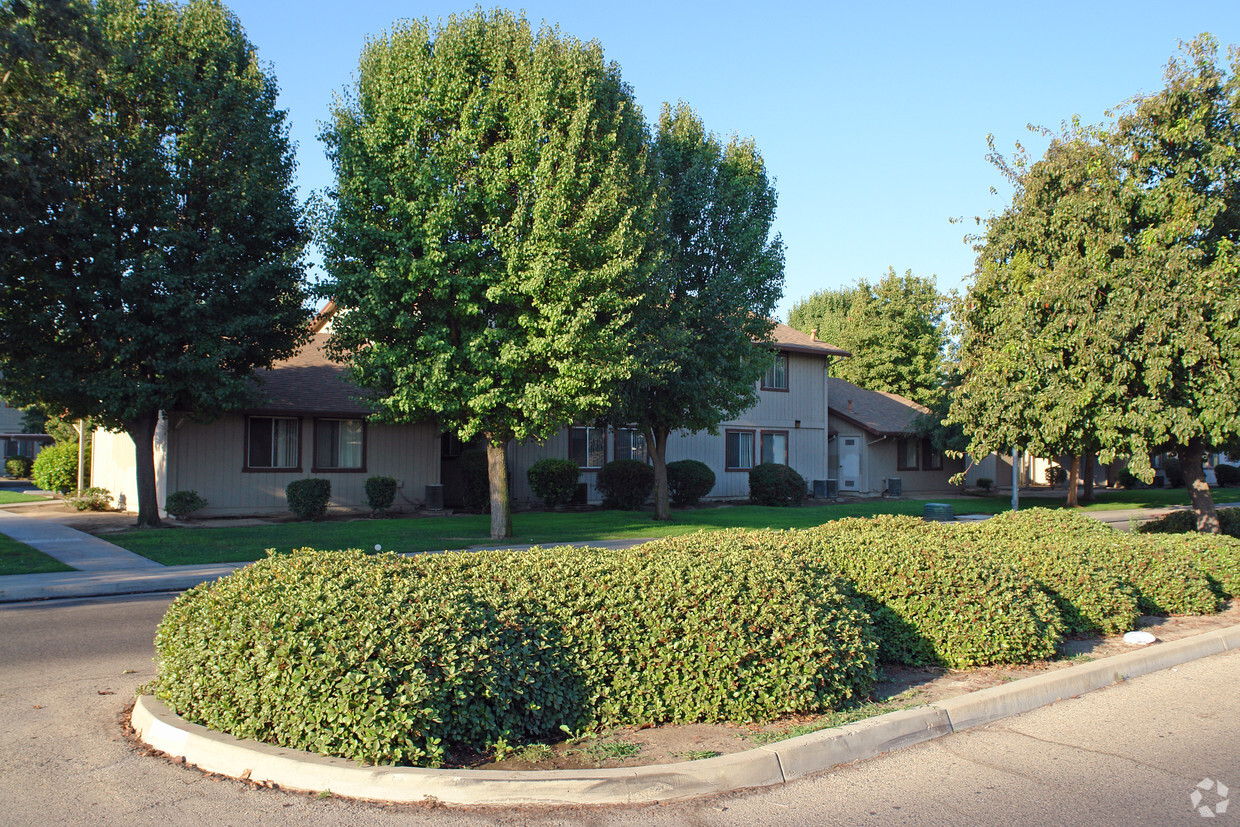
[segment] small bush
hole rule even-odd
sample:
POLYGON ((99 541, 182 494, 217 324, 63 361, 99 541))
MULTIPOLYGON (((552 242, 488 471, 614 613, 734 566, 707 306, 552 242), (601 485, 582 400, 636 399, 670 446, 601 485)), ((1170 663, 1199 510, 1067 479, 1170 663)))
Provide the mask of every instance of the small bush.
POLYGON ((75 493, 65 499, 67 504, 79 511, 105 511, 110 510, 113 497, 107 489, 96 487, 92 487, 75 493))
POLYGON ((269 557, 216 582, 192 589, 173 603, 156 632, 159 670, 151 689, 181 716, 239 737, 373 763, 437 766, 451 748, 488 749, 501 740, 510 743, 542 739, 568 728, 702 721, 759 721, 797 712, 827 711, 863 697, 873 683, 875 643, 855 597, 786 550, 781 532, 734 532, 675 538, 627 550, 561 548, 401 557, 307 550, 269 557))
POLYGON ((33 462, 31 476, 32 482, 42 490, 59 492, 63 494, 75 489, 77 485, 78 453, 78 443, 65 441, 55 443, 42 449, 33 462))
POLYGON ((713 489, 716 480, 714 472, 704 463, 694 460, 682 460, 666 464, 667 473, 669 496, 673 505, 682 507, 695 505, 713 489))
POLYGON ((290 482, 286 488, 286 496, 290 511, 300 520, 312 520, 325 514, 331 495, 331 481, 324 478, 306 478, 290 482))
MULTIPOLYGON (((1196 514, 1190 510, 1179 510, 1140 525, 1135 529, 1142 534, 1178 534, 1196 532, 1196 514)), ((1234 508, 1217 509, 1221 533, 1228 536, 1240 538, 1240 509, 1234 508)))
POLYGON ((367 479, 364 485, 368 506, 371 510, 372 514, 384 512, 392 507, 398 487, 398 482, 395 478, 388 476, 372 476, 367 479))
POLYGON ((603 504, 605 508, 613 508, 625 510, 637 510, 651 497, 655 484, 653 468, 646 463, 636 460, 615 460, 604 465, 597 475, 596 486, 603 495, 603 504))
POLYGON ((462 452, 458 460, 461 477, 462 491, 462 505, 466 510, 490 513, 490 487, 487 455, 485 450, 471 449, 462 452))
POLYGON ((985 477, 981 477, 977 479, 977 487, 983 491, 989 493, 993 487, 994 483, 993 479, 985 477))
POLYGON ((1224 464, 1218 464, 1215 468, 1215 475, 1217 484, 1220 488, 1240 484, 1240 468, 1234 465, 1224 464))
POLYGON ((1136 489, 1140 481, 1134 474, 1126 469, 1118 471, 1117 480, 1121 488, 1128 490, 1136 489))
POLYGON ((884 661, 915 665, 941 665, 955 668, 1004 663, 1024 663, 1053 656, 1065 628, 1056 606, 1024 572, 982 553, 963 540, 956 526, 924 522, 919 518, 886 516, 869 519, 847 518, 796 534, 806 553, 825 575, 852 580, 873 620, 880 644, 879 657, 884 661))
POLYGON ((1068 473, 1066 469, 1058 465, 1051 465, 1046 472, 1046 477, 1049 485, 1056 486, 1063 484, 1067 481, 1068 473))
POLYGON ((762 463, 749 471, 749 500, 756 504, 771 506, 800 506, 807 491, 806 481, 790 466, 774 463, 762 463))
POLYGON ((196 490, 180 490, 167 495, 165 503, 165 511, 179 520, 207 506, 209 502, 200 496, 196 490))
POLYGON ((531 465, 526 473, 533 493, 549 508, 567 505, 571 502, 577 490, 580 470, 576 462, 566 459, 545 458, 531 465))
POLYGON ((1168 456, 1164 458, 1163 467, 1163 473, 1168 487, 1177 488, 1185 487, 1186 483, 1185 477, 1179 461, 1177 457, 1168 456))
POLYGON ((29 477, 33 463, 32 459, 28 457, 18 455, 8 458, 5 463, 6 472, 9 476, 17 478, 24 478, 29 477))

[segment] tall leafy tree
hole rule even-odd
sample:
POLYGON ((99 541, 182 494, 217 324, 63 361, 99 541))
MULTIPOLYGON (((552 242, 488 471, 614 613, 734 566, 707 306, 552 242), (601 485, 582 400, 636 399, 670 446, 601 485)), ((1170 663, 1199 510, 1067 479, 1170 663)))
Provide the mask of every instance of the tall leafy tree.
POLYGON ((535 35, 524 18, 504 11, 476 12, 441 24, 407 23, 366 45, 354 91, 337 109, 324 135, 338 180, 322 234, 330 279, 323 289, 344 310, 333 323, 332 352, 349 363, 357 384, 372 390, 380 419, 397 422, 431 418, 466 440, 482 433, 487 441, 493 538, 511 535, 506 449, 510 440, 545 439, 567 424, 597 414, 611 403, 610 390, 634 369, 632 310, 647 289, 649 229, 654 210, 653 184, 645 166, 647 130, 630 91, 596 42, 582 43, 546 26, 535 35))
POLYGON ((254 370, 293 353, 306 334, 301 258, 305 236, 292 185, 293 160, 274 80, 262 70, 238 20, 218 3, 103 0, 95 5, 69 0, 10 0, 1 5, 0 176, 0 383, 7 398, 128 432, 136 445, 139 524, 159 524, 152 442, 161 410, 210 416, 247 400, 254 370))
POLYGON ((777 199, 754 141, 733 138, 725 145, 706 128, 690 107, 683 103, 663 108, 653 146, 653 166, 662 197, 661 221, 656 233, 662 261, 656 284, 635 316, 644 366, 621 388, 609 419, 645 430, 656 479, 655 519, 670 519, 666 453, 669 436, 674 430, 709 431, 755 404, 755 382, 770 363, 770 316, 782 293, 784 256, 781 238, 771 235, 777 199))
POLYGON ((946 318, 947 302, 937 289, 934 279, 915 276, 911 270, 900 276, 890 267, 888 273, 875 284, 862 280, 852 287, 818 292, 795 303, 789 315, 789 325, 808 334, 817 329, 819 338, 849 351, 853 356, 836 364, 836 372, 839 377, 871 390, 900 394, 933 409, 942 398, 945 378, 946 318))
POLYGON ((1075 130, 1053 143, 1042 162, 1016 170, 1018 184, 1012 207, 990 221, 965 309, 964 355, 967 376, 952 416, 972 432, 974 452, 1002 445, 1079 452, 1096 447, 1102 460, 1126 455, 1135 473, 1150 479, 1149 454, 1170 448, 1178 451, 1201 531, 1218 532, 1218 521, 1202 469, 1203 451, 1235 440, 1240 428, 1240 186, 1237 54, 1233 49, 1230 72, 1218 66, 1216 42, 1203 35, 1167 66, 1165 89, 1130 103, 1108 129, 1094 133, 1075 130))

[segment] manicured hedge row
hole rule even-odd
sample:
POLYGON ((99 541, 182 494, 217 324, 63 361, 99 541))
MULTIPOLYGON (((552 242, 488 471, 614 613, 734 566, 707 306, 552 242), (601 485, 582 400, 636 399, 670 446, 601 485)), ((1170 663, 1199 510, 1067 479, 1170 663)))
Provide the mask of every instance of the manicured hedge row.
POLYGON ((933 664, 957 667, 1004 663, 1021 663, 1053 656, 1065 626, 1053 603, 1025 574, 962 543, 957 527, 928 524, 913 517, 886 517, 841 520, 795 534, 818 565, 855 583, 874 619, 881 660, 909 664, 933 664))
POLYGON ((856 597, 786 550, 779 534, 734 532, 664 541, 625 551, 561 548, 514 552, 430 555, 411 559, 354 552, 322 553, 309 550, 269 558, 179 597, 161 623, 156 640, 161 666, 152 690, 188 719, 235 735, 367 762, 438 766, 453 745, 485 750, 498 743, 540 739, 569 727, 686 721, 761 720, 792 712, 825 711, 865 695, 874 680, 876 644, 856 597))
MULTIPOLYGON (((1138 526, 1137 531, 1142 534, 1181 533, 1196 532, 1195 514, 1191 511, 1176 511, 1138 526)), ((1234 508, 1217 509, 1222 534, 1240 539, 1240 509, 1234 508)))

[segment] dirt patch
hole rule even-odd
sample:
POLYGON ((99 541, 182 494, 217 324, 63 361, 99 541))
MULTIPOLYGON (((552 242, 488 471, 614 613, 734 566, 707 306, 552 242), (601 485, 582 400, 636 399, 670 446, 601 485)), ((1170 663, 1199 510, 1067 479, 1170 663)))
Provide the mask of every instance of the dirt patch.
MULTIPOLYGON (((739 752, 775 741, 899 709, 926 704, 1141 648, 1123 643, 1122 636, 1068 638, 1062 643, 1060 658, 1017 666, 998 666, 963 670, 885 666, 869 700, 854 710, 826 715, 789 717, 765 725, 703 724, 618 729, 553 743, 525 746, 500 759, 482 755, 454 755, 448 766, 479 769, 536 770, 626 767, 680 762, 739 752)), ((1240 624, 1240 600, 1231 600, 1221 613, 1205 616, 1141 617, 1137 627, 1153 633, 1161 643, 1240 624)))

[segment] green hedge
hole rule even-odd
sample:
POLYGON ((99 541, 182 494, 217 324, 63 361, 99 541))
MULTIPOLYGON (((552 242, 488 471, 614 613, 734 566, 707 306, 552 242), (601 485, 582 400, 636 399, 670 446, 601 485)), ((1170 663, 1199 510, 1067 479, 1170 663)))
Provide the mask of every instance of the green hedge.
MULTIPOLYGON (((1196 532, 1196 516, 1192 510, 1179 510, 1168 514, 1158 519, 1137 526, 1137 532, 1143 534, 1170 533, 1174 534, 1196 532)), ((1217 509, 1222 534, 1240 538, 1240 509, 1234 508, 1217 509)))
MULTIPOLYGON (((43 448, 33 462, 31 473, 31 481, 42 490, 66 493, 77 488, 78 453, 78 443, 65 441, 52 444, 43 448)), ((89 470, 89 446, 85 455, 85 467, 89 470)))
POLYGON ((577 491, 580 474, 580 469, 576 462, 570 459, 544 458, 532 464, 526 474, 533 492, 549 509, 570 504, 577 491))
POLYGON ((615 460, 605 464, 598 473, 596 479, 596 486, 603 496, 603 507, 611 509, 632 510, 640 509, 649 499, 655 488, 654 469, 646 463, 636 460, 615 460))
POLYGON ((806 482, 791 466, 775 463, 762 463, 751 469, 748 476, 750 502, 761 505, 774 506, 801 506, 808 490, 806 482))
POLYGON ((965 540, 976 544, 979 553, 987 554, 1025 572, 1054 600, 1062 615, 1068 633, 1115 634, 1132 630, 1139 615, 1137 590, 1128 580, 1126 573, 1109 567, 1106 559, 1094 553, 1095 547, 1115 534, 1114 530, 1097 521, 1061 510, 1032 509, 1015 513, 1006 512, 976 524, 956 527, 965 540))
POLYGON ((367 499, 367 504, 373 515, 384 512, 392 507, 399 484, 398 480, 392 477, 379 475, 367 478, 364 485, 364 489, 367 499))
POLYGON ((286 499, 290 510, 299 520, 312 520, 324 515, 330 502, 331 490, 330 480, 323 478, 304 478, 290 482, 286 487, 286 499))
POLYGON ((864 696, 874 681, 876 645, 856 597, 809 565, 806 556, 789 554, 780 533, 731 532, 671 539, 624 551, 565 548, 410 557, 305 551, 268 558, 178 597, 159 626, 156 641, 160 664, 152 690, 188 719, 234 735, 369 762, 438 766, 453 745, 478 749, 556 734, 561 727, 637 725, 665 722, 764 720, 789 713, 826 711, 864 696))
POLYGON ((669 495, 672 504, 680 507, 694 506, 713 489, 716 479, 714 472, 705 463, 695 460, 680 460, 666 464, 669 495))
POLYGON ((1064 622, 1052 601, 1022 572, 990 556, 978 553, 957 533, 960 527, 926 523, 914 517, 885 516, 869 519, 849 518, 796 534, 808 554, 826 571, 854 582, 874 620, 882 660, 913 665, 935 664, 958 668, 987 664, 1022 663, 1053 656, 1064 632, 1064 622))
POLYGON ((1129 585, 1137 595, 1138 609, 1142 614, 1162 615, 1175 614, 1209 614, 1217 611, 1217 600, 1203 571, 1197 561, 1186 554, 1184 540, 1163 535, 1164 539, 1117 531, 1085 515, 1067 510, 1031 509, 985 521, 976 528, 985 537, 990 531, 1000 534, 995 544, 1017 540, 1001 538, 1002 533, 1017 531, 1026 543, 1037 544, 1037 548, 1025 553, 1050 555, 1076 553, 1086 553, 1092 566, 1129 585))

